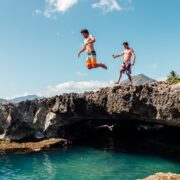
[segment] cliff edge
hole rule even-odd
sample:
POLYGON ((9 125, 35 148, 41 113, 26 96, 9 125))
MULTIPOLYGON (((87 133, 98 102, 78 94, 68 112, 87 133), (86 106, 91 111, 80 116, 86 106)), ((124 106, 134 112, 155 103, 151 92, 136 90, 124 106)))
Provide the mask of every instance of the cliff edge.
POLYGON ((74 127, 78 133, 85 131, 95 126, 102 125, 106 123, 111 124, 115 122, 117 123, 121 123, 121 121, 134 121, 136 120, 144 122, 153 122, 161 124, 176 126, 180 127, 180 84, 170 85, 164 82, 157 82, 133 87, 127 85, 118 86, 111 88, 109 87, 101 89, 96 92, 86 92, 82 94, 70 93, 72 94, 64 94, 59 96, 37 100, 22 102, 18 104, 14 104, 0 105, 0 139, 18 140, 31 138, 38 139, 42 139, 58 137, 65 137, 67 133, 71 133, 71 128, 74 127))

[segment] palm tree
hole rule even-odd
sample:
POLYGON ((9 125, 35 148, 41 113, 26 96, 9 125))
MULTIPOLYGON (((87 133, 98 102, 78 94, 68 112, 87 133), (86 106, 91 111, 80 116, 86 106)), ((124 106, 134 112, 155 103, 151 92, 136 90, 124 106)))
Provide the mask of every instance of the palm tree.
POLYGON ((167 82, 172 83, 172 84, 180 82, 180 77, 173 69, 170 73, 170 75, 168 75, 168 77, 167 82))

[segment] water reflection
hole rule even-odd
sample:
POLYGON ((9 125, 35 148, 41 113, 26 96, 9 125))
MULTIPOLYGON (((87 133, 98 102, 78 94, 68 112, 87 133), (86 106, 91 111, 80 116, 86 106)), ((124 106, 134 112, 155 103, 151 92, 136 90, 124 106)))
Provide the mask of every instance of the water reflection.
POLYGON ((38 179, 40 178, 45 179, 43 178, 49 179, 53 179, 56 173, 56 169, 50 159, 49 154, 44 152, 45 153, 39 154, 41 153, 31 154, 1 154, 0 159, 0 167, 1 165, 0 172, 0 179, 6 179, 9 177, 12 179, 38 179))
POLYGON ((74 180, 95 179, 120 179, 133 180, 144 177, 159 171, 163 171, 165 172, 169 171, 177 173, 180 173, 180 167, 179 163, 177 163, 153 156, 142 155, 138 155, 125 153, 109 150, 109 147, 114 147, 114 142, 112 138, 109 144, 107 143, 105 147, 101 150, 96 148, 81 146, 73 147, 69 149, 65 150, 60 150, 29 154, 11 154, 7 155, 5 154, 0 156, 0 179, 24 180, 31 179, 41 179, 56 180, 70 179, 74 180))

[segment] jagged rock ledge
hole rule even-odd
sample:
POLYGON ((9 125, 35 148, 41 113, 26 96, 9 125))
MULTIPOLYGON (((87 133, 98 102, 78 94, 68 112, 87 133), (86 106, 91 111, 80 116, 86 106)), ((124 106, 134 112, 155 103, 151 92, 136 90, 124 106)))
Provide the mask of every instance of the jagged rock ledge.
POLYGON ((8 140, 0 141, 0 152, 4 153, 5 152, 27 152, 25 153, 34 152, 38 152, 43 150, 47 150, 54 147, 58 147, 63 148, 61 147, 66 147, 71 144, 68 140, 64 139, 56 138, 53 138, 49 139, 36 142, 12 142, 8 140))
POLYGON ((27 139, 43 139, 61 137, 65 138, 69 137, 73 138, 78 135, 82 136, 86 132, 100 125, 106 124, 110 124, 133 121, 139 121, 144 123, 149 122, 180 127, 180 84, 170 85, 164 82, 158 82, 134 87, 126 85, 110 88, 112 87, 103 88, 96 92, 86 92, 82 94, 70 93, 72 94, 65 94, 50 98, 40 100, 28 101, 17 104, 0 105, 0 139, 20 140, 27 139))

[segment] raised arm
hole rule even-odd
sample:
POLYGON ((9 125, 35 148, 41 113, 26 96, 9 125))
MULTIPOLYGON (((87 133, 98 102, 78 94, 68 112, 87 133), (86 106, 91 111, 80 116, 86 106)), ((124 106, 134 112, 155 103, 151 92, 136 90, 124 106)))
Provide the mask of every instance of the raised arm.
POLYGON ((136 61, 136 55, 133 49, 131 50, 132 52, 133 57, 134 55, 134 59, 132 65, 134 65, 136 61))
POLYGON ((115 59, 119 57, 124 55, 124 52, 121 53, 117 55, 113 55, 114 60, 115 59))

